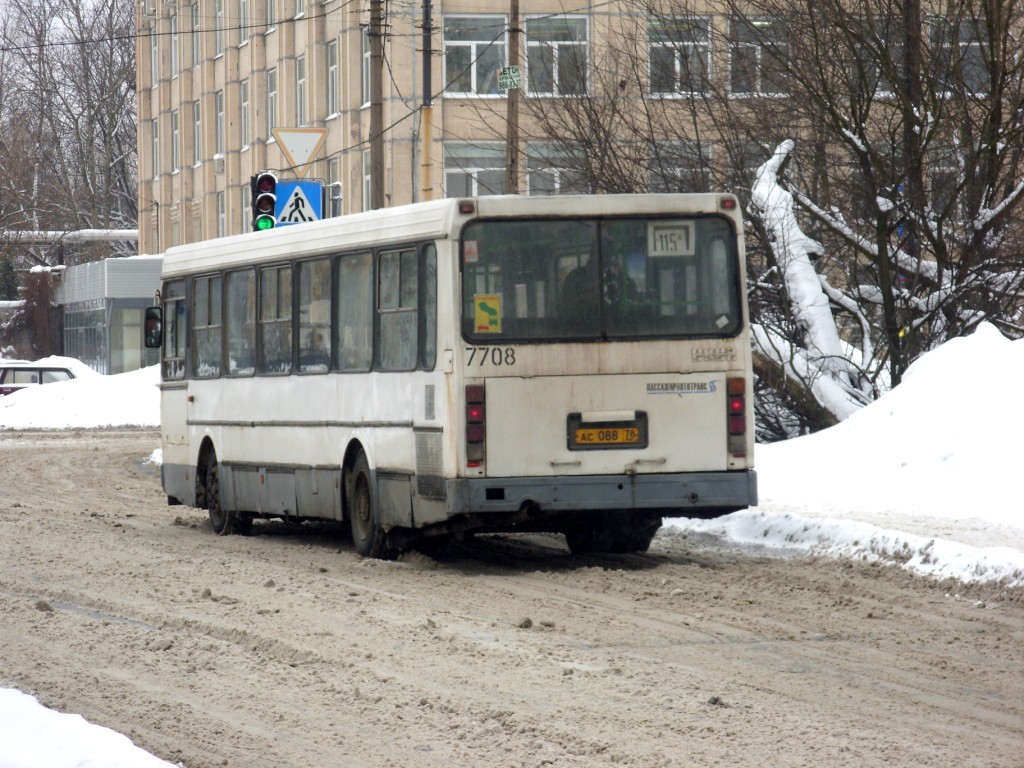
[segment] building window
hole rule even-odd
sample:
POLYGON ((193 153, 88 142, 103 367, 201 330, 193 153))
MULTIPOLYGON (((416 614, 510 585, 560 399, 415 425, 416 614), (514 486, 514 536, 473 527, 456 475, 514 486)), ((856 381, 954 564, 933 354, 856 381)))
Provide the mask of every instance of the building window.
POLYGON ((307 99, 306 60, 304 55, 296 58, 295 71, 295 94, 296 122, 297 126, 306 126, 307 99))
POLYGON ((730 51, 731 57, 730 86, 733 94, 746 95, 784 95, 789 91, 785 82, 783 61, 787 54, 787 47, 781 40, 781 31, 778 27, 779 21, 757 18, 733 18, 731 25, 730 51))
POLYGON ((582 159, 576 155, 547 144, 529 144, 527 152, 527 186, 529 195, 590 194, 589 185, 581 173, 582 159))
POLYGON ((338 57, 338 40, 332 40, 327 43, 326 53, 327 63, 326 92, 326 106, 328 115, 334 115, 339 112, 338 89, 339 60, 338 57))
POLYGON ((178 76, 179 70, 179 50, 178 52, 179 40, 177 20, 177 15, 173 15, 169 18, 170 32, 169 36, 170 48, 170 57, 171 77, 174 78, 178 76))
POLYGON ((445 74, 446 89, 448 94, 500 94, 497 84, 497 70, 505 65, 505 42, 506 16, 445 16, 443 25, 445 74))
POLYGON ((238 0, 238 21, 240 38, 239 45, 246 43, 249 39, 249 26, 250 22, 249 15, 249 0, 238 0))
POLYGON ((648 152, 648 160, 650 191, 658 193, 701 192, 709 191, 710 145, 693 142, 660 142, 650 144, 648 152))
POLYGON ((581 95, 587 91, 588 30, 586 18, 563 16, 552 17, 546 16, 526 20, 527 42, 527 64, 529 93, 536 95, 581 95))
POLYGON ((504 190, 505 170, 505 146, 499 143, 482 143, 466 144, 446 143, 444 149, 445 194, 448 197, 469 197, 502 194, 504 190))
POLYGON ((930 16, 927 21, 933 46, 942 53, 936 59, 935 80, 942 84, 946 92, 979 95, 987 95, 991 90, 990 72, 986 60, 991 58, 991 46, 988 33, 982 21, 963 19, 957 22, 941 17, 930 16))
POLYGON ((295 10, 294 14, 295 18, 299 17, 304 16, 305 12, 305 0, 295 0, 295 10))
POLYGON ((225 46, 224 13, 224 0, 214 0, 214 26, 215 54, 219 55, 223 54, 225 46))
POLYGON ((173 173, 180 169, 180 135, 179 114, 179 110, 172 110, 170 115, 171 121, 171 167, 173 173))
POLYGON ((202 161, 202 132, 201 109, 201 102, 197 100, 192 103, 193 129, 193 164, 198 166, 202 161))
POLYGON ((362 54, 361 61, 362 65, 361 69, 362 101, 363 105, 369 104, 371 97, 371 52, 370 39, 368 30, 365 26, 362 30, 361 46, 362 54))
POLYGON ((191 5, 191 20, 192 24, 191 39, 191 63, 193 68, 199 66, 201 59, 201 32, 199 6, 198 3, 191 5))
POLYGON ((149 35, 150 41, 150 56, 151 78, 151 86, 156 87, 159 82, 159 57, 158 36, 154 29, 149 35))
POLYGON ((151 176, 155 178, 160 175, 159 142, 159 118, 154 118, 151 122, 151 162, 152 172, 151 176))
POLYGON ((239 231, 245 233, 251 230, 252 222, 252 212, 251 208, 252 200, 252 191, 249 183, 246 183, 241 186, 243 200, 241 208, 241 223, 239 231))
POLYGON ((652 95, 670 95, 688 93, 706 93, 710 75, 710 20, 706 18, 670 18, 649 20, 649 45, 650 91, 652 95))
POLYGON ((225 132, 224 93, 222 89, 215 92, 215 153, 223 155, 225 151, 225 132))
POLYGON ((275 0, 266 0, 265 5, 265 18, 266 28, 268 32, 274 29, 276 25, 276 17, 275 0))
POLYGON ((340 158, 336 157, 332 157, 328 163, 327 193, 328 203, 328 208, 324 216, 331 217, 340 216, 342 212, 342 202, 343 190, 341 178, 341 169, 340 158))
POLYGON ((249 80, 245 79, 240 82, 239 92, 240 106, 240 136, 242 148, 248 147, 250 143, 250 133, 251 129, 250 120, 250 103, 249 80))
POLYGON ((364 212, 372 209, 372 167, 371 152, 365 149, 362 154, 362 203, 364 212))
POLYGON ((266 110, 267 125, 266 126, 266 134, 268 141, 273 137, 272 131, 276 126, 277 120, 276 116, 277 110, 277 69, 269 69, 267 73, 266 110))
POLYGON ((223 191, 216 194, 217 216, 217 236, 222 237, 226 236, 227 232, 226 203, 225 194, 223 191))

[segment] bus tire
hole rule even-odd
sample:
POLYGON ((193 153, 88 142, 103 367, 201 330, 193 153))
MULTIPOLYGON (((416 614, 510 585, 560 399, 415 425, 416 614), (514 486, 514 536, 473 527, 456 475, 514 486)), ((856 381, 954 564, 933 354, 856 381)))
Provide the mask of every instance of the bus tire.
POLYGON ((213 532, 219 535, 247 534, 251 526, 251 518, 240 516, 237 512, 225 510, 222 505, 219 484, 219 466, 215 452, 211 451, 207 459, 205 475, 205 494, 208 514, 213 532))
POLYGON ((584 520, 565 529, 564 533, 568 547, 574 555, 599 553, 608 554, 642 553, 647 551, 657 531, 661 527, 662 519, 658 516, 636 514, 623 519, 615 519, 610 516, 600 516, 590 520, 584 520))
POLYGON ((398 554, 396 550, 388 545, 387 534, 379 522, 379 513, 375 505, 373 481, 368 462, 364 453, 360 452, 352 469, 348 486, 347 504, 353 541, 356 551, 363 557, 387 560, 394 559, 398 554))

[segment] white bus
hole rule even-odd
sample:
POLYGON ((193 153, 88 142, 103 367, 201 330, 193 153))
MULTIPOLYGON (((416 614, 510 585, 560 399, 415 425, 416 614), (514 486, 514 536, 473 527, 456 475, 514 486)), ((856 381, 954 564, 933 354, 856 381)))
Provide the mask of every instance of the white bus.
POLYGON ((206 508, 215 533, 247 532, 254 518, 350 520, 355 547, 363 557, 392 557, 420 537, 484 531, 547 531, 564 533, 571 552, 645 552, 664 517, 713 517, 754 505, 752 378, 741 219, 736 198, 727 194, 448 198, 171 248, 164 257, 160 305, 147 316, 152 344, 161 346, 162 482, 170 503, 206 508))

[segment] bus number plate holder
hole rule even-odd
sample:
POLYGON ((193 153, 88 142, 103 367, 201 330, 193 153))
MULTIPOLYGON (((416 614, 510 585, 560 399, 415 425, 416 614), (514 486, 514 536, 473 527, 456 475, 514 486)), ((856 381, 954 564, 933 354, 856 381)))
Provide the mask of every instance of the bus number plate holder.
POLYGON ((634 418, 629 420, 601 421, 584 421, 581 413, 570 413, 567 418, 567 446, 570 451, 619 449, 642 449, 648 447, 648 427, 647 412, 637 411, 634 418))

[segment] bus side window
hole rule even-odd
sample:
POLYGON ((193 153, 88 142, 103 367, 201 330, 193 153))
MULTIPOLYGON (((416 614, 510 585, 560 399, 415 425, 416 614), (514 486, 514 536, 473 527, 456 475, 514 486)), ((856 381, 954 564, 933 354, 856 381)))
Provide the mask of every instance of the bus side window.
POLYGON ((372 289, 373 281, 372 255, 367 252, 340 257, 338 267, 338 283, 336 307, 336 324, 338 336, 336 368, 347 371, 364 371, 370 369, 372 361, 373 295, 372 289))
POLYGON ((217 276, 196 278, 193 284, 193 362, 194 375, 201 378, 210 378, 219 377, 221 370, 222 339, 221 286, 221 277, 217 276))
POLYGON ((291 321, 292 303, 291 268, 287 266, 264 268, 260 273, 260 281, 258 339, 258 350, 259 372, 264 373, 290 373, 292 365, 292 325, 291 321))
POLYGON ((187 345, 187 337, 185 291, 184 281, 179 280, 166 283, 163 288, 163 321, 162 376, 164 380, 182 380, 185 375, 185 361, 187 345))
POLYGON ((377 350, 377 361, 382 370, 411 370, 416 367, 418 351, 417 330, 418 266, 417 252, 413 250, 381 252, 378 258, 378 312, 379 334, 377 350))
POLYGON ((437 330, 437 268, 436 247, 432 242, 423 247, 422 256, 422 278, 421 285, 422 297, 420 310, 421 318, 421 367, 426 370, 433 370, 436 362, 437 330))
POLYGON ((331 259, 324 258, 308 262, 303 262, 298 265, 299 305, 300 334, 298 339, 299 347, 299 371, 304 372, 325 372, 329 369, 330 359, 329 349, 330 323, 331 259))
POLYGON ((226 279, 226 306, 225 316, 227 344, 227 374, 237 376, 253 375, 255 369, 255 279, 253 269, 227 273, 226 279))

